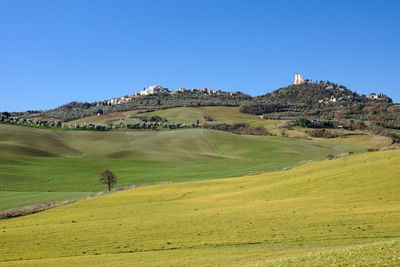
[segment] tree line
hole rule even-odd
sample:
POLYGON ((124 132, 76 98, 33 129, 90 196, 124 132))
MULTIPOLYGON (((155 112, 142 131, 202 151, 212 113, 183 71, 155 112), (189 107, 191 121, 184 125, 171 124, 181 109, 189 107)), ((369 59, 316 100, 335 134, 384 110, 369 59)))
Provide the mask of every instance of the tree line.
POLYGON ((107 131, 117 129, 157 129, 161 128, 168 129, 193 128, 202 127, 197 123, 188 124, 176 123, 171 123, 164 121, 149 121, 145 120, 136 122, 129 123, 125 122, 113 122, 107 125, 101 124, 88 123, 76 124, 71 124, 63 123, 57 120, 30 119, 15 117, 8 117, 1 115, 0 118, 0 123, 32 127, 41 128, 56 128, 78 130, 84 130, 107 131))

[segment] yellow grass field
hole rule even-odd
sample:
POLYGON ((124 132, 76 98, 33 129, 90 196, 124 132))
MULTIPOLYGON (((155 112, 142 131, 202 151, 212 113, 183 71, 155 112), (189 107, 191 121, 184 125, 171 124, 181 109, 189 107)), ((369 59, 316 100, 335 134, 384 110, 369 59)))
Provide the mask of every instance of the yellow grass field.
POLYGON ((384 136, 369 134, 362 134, 360 135, 352 135, 348 136, 329 139, 327 138, 313 138, 314 140, 318 140, 326 142, 330 142, 340 144, 347 144, 358 145, 367 147, 380 149, 391 145, 392 143, 392 139, 384 136))
POLYGON ((329 161, 309 163, 287 171, 272 172, 254 176, 151 186, 128 190, 83 200, 33 215, 0 221, 0 265, 9 266, 27 265, 40 266, 70 265, 79 266, 106 266, 127 265, 150 266, 189 265, 237 266, 250 265, 304 266, 315 265, 323 266, 341 263, 359 265, 375 263, 378 267, 386 263, 394 266, 399 264, 400 212, 400 150, 368 153, 329 161))

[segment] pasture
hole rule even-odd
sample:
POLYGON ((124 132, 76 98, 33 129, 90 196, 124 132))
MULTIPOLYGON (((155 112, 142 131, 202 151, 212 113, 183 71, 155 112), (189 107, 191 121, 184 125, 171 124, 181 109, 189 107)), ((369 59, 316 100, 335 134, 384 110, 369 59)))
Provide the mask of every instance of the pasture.
MULTIPOLYGON (((200 124, 209 123, 247 123, 253 126, 261 126, 265 128, 272 134, 280 136, 284 127, 289 123, 284 120, 267 120, 261 119, 256 115, 241 113, 238 107, 212 106, 206 106, 204 107, 181 107, 137 114, 144 111, 136 111, 118 112, 105 115, 95 116, 85 118, 70 122, 71 125, 85 123, 91 123, 106 124, 111 121, 123 121, 127 123, 138 122, 137 116, 159 116, 166 119, 170 122, 188 124, 196 123, 198 119, 200 124), (211 117, 214 121, 206 121, 205 116, 211 117)), ((311 138, 315 140, 340 144, 347 144, 370 148, 375 148, 380 149, 388 146, 393 142, 390 138, 360 131, 354 132, 343 130, 335 130, 344 133, 353 133, 351 135, 344 137, 330 139, 322 138, 311 138)), ((294 128, 285 131, 289 137, 302 138, 310 138, 305 132, 304 128, 294 128)))
POLYGON ((135 116, 145 116, 149 117, 154 116, 160 116, 171 122, 175 122, 189 124, 196 123, 198 119, 201 124, 207 122, 204 117, 208 116, 212 118, 214 122, 221 123, 247 122, 260 120, 259 116, 250 114, 240 113, 238 107, 214 106, 206 106, 202 107, 180 107, 150 112, 138 111, 117 112, 104 115, 97 115, 72 121, 68 123, 72 125, 85 123, 102 123, 106 124, 108 121, 123 120, 127 122, 136 121, 135 116))
POLYGON ((195 123, 198 119, 201 124, 209 122, 203 117, 208 116, 212 118, 214 123, 226 123, 243 122, 247 122, 255 120, 260 120, 258 115, 247 114, 239 112, 239 107, 212 106, 207 107, 183 107, 168 109, 147 113, 143 114, 147 116, 152 116, 157 115, 167 119, 172 122, 189 123, 195 123))
POLYGON ((103 168, 109 168, 119 177, 117 186, 169 183, 240 176, 280 170, 286 167, 292 167, 302 161, 323 159, 330 154, 336 155, 347 152, 363 152, 365 147, 348 144, 339 144, 308 140, 303 140, 273 136, 247 136, 218 131, 199 129, 190 129, 159 131, 115 131, 105 132, 61 130, 48 130, 7 125, 0 125, 0 191, 8 194, 0 193, 1 210, 34 204, 39 201, 58 200, 62 200, 63 193, 67 199, 75 195, 82 197, 85 193, 98 192, 105 189, 97 180, 97 175, 103 168), (7 201, 10 197, 12 191, 14 201, 7 201), (14 199, 21 195, 20 202, 14 199), (33 197, 28 197, 31 192, 33 197))
POLYGON ((132 189, 79 201, 32 215, 0 221, 0 259, 5 266, 52 266, 62 264, 89 266, 134 265, 143 266, 166 265, 214 265, 218 266, 235 265, 301 266, 342 264, 369 265, 399 265, 400 201, 398 191, 400 184, 400 151, 391 151, 367 153, 328 161, 311 162, 287 171, 270 172, 258 175, 160 185, 132 189))

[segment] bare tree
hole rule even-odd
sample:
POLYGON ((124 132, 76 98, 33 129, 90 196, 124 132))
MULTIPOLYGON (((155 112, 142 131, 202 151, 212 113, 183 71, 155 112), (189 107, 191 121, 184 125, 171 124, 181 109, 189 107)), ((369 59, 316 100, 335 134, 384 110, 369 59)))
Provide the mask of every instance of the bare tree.
POLYGON ((109 191, 111 191, 112 186, 117 182, 117 177, 113 172, 108 169, 105 169, 99 173, 100 177, 99 176, 99 181, 104 184, 107 185, 109 191))

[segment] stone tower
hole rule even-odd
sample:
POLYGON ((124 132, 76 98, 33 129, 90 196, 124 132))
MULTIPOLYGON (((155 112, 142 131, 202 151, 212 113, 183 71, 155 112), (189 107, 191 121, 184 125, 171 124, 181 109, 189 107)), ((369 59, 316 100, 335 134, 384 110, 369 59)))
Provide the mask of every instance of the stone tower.
POLYGON ((304 81, 301 74, 296 74, 295 77, 294 85, 302 84, 304 81))

